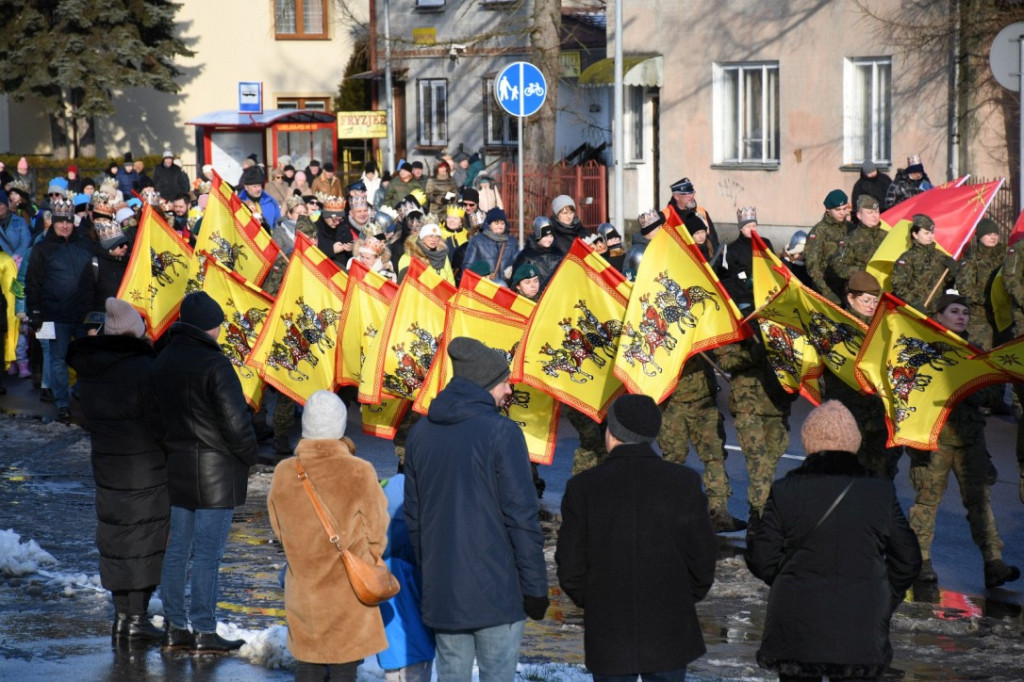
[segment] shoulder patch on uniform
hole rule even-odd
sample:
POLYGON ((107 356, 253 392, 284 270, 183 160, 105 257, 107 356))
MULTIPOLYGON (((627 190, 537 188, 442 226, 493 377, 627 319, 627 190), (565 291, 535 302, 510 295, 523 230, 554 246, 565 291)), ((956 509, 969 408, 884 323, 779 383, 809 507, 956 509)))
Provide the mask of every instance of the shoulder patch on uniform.
POLYGON ((902 259, 900 259, 895 262, 896 265, 905 265, 905 261, 902 259))
POLYGON ((815 239, 817 235, 816 234, 816 233, 812 231, 808 236, 808 239, 815 239))

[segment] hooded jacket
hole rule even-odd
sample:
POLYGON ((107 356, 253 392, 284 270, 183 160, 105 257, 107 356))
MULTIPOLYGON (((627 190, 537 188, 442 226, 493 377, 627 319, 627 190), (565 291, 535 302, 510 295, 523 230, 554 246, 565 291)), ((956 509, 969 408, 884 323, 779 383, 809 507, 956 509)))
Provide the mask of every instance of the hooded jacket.
POLYGON ((547 596, 548 587, 538 506, 523 433, 512 421, 500 414, 490 393, 463 377, 454 377, 430 405, 428 415, 412 428, 407 443, 405 465, 405 519, 423 578, 422 619, 430 628, 449 630, 470 630, 524 621, 523 596, 547 596))
POLYGON ((555 239, 553 246, 563 253, 568 254, 576 238, 581 238, 587 235, 587 230, 583 225, 578 214, 574 214, 572 225, 567 226, 563 224, 553 215, 549 217, 551 225, 554 229, 555 239))

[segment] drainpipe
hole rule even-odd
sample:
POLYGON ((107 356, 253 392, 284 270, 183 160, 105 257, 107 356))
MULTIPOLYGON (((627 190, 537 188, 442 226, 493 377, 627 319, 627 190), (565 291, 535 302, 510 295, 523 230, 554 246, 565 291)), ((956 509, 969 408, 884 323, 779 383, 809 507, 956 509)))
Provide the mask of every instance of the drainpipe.
POLYGON ((947 179, 953 179, 959 177, 960 173, 959 166, 959 126, 961 70, 960 57, 961 35, 961 13, 960 0, 951 0, 951 8, 954 15, 954 32, 951 49, 952 66, 949 77, 950 99, 948 129, 948 164, 947 179))

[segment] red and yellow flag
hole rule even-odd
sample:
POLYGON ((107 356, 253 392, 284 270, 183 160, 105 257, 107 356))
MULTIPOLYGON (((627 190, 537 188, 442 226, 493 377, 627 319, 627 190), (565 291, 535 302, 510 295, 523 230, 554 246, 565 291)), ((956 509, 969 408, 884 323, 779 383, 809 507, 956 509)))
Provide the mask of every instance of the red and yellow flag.
POLYGON ((631 292, 614 366, 614 374, 631 393, 644 393, 660 403, 675 390, 684 363, 693 355, 746 338, 750 331, 740 323, 742 316, 701 254, 686 228, 666 224, 656 234, 644 252, 631 292))
POLYGON ((625 390, 612 371, 632 285, 610 264, 577 238, 549 283, 529 320, 512 366, 512 381, 526 383, 577 409, 598 422, 603 419, 612 400, 625 390))
POLYGON ((334 390, 336 349, 338 322, 347 284, 347 276, 303 235, 297 232, 295 247, 275 303, 247 361, 250 366, 256 367, 267 382, 301 404, 316 390, 334 390))
POLYGON ((224 312, 225 319, 221 326, 222 330, 218 341, 225 355, 230 361, 240 381, 246 400, 256 411, 259 407, 263 390, 263 382, 256 368, 249 366, 246 361, 269 315, 273 300, 259 289, 248 283, 239 273, 229 270, 216 260, 211 258, 206 260, 206 271, 203 281, 203 290, 219 303, 224 312))
POLYGON ((471 271, 465 270, 459 284, 460 305, 486 311, 492 311, 516 316, 524 321, 528 319, 536 307, 536 303, 518 294, 512 290, 489 279, 482 277, 471 271))
POLYGON ((362 368, 366 365, 367 352, 371 340, 379 334, 383 328, 389 310, 399 289, 397 284, 368 268, 361 261, 353 260, 348 272, 348 285, 339 323, 339 342, 337 346, 336 383, 341 386, 359 386, 362 368))
POLYGON ((196 251, 205 251, 227 267, 239 273, 248 281, 258 286, 262 285, 280 251, 270 234, 254 219, 250 210, 233 192, 229 184, 213 170, 212 187, 196 244, 196 251))
MULTIPOLYGON (((473 296, 461 289, 455 299, 448 304, 444 332, 437 357, 417 398, 414 408, 425 415, 430 402, 453 377, 452 365, 447 355, 447 344, 450 339, 462 336, 474 338, 488 346, 503 351, 510 363, 527 322, 513 313, 479 309, 472 301, 473 296), (462 302, 471 302, 471 306, 462 306, 462 302)), ((523 383, 512 385, 512 393, 501 407, 502 413, 518 425, 524 434, 532 462, 548 465, 552 462, 557 441, 557 428, 559 413, 559 403, 543 391, 523 383)))
POLYGON ((148 332, 153 339, 158 339, 176 318, 189 280, 192 257, 192 249, 165 221, 148 203, 143 210, 130 259, 116 297, 128 301, 146 320, 148 332))
POLYGON ((858 381, 865 390, 877 393, 885 406, 890 446, 904 445, 925 450, 936 450, 940 431, 951 409, 967 395, 989 385, 1006 381, 1006 375, 983 358, 976 358, 980 351, 961 338, 890 294, 884 293, 858 356, 855 371, 858 381))
POLYGON ((380 331, 371 341, 366 353, 366 366, 361 373, 359 389, 359 401, 366 403, 378 403, 387 396, 414 399, 437 352, 439 339, 444 327, 445 303, 455 295, 456 288, 417 259, 413 259, 380 331))

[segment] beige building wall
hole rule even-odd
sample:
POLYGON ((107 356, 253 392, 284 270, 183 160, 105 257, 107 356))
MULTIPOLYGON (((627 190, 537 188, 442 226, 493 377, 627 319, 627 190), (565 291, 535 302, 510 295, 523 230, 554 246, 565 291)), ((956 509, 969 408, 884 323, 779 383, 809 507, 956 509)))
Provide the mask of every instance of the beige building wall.
MULTIPOLYGON (((844 158, 845 59, 891 56, 893 81, 891 161, 890 176, 905 165, 908 154, 919 154, 933 182, 945 181, 949 167, 948 53, 930 51, 923 41, 910 53, 894 48, 883 24, 867 15, 861 4, 873 11, 887 11, 896 5, 884 0, 834 0, 829 2, 762 0, 741 0, 726 3, 710 0, 631 0, 623 5, 625 54, 648 54, 653 50, 664 55, 664 85, 660 90, 660 118, 652 123, 660 135, 657 196, 635 196, 638 183, 627 184, 624 206, 665 205, 670 198, 669 184, 686 175, 696 185, 698 202, 720 223, 733 223, 738 206, 756 205, 761 225, 809 226, 821 218, 823 197, 836 186, 849 194, 859 175, 859 159, 844 158), (723 165, 714 158, 715 112, 713 64, 762 61, 779 62, 780 148, 777 168, 723 165)), ((984 153, 973 154, 974 168, 958 170, 982 176, 1006 175, 1006 156, 999 156, 1002 114, 983 111, 984 153)), ((609 3, 609 54, 614 36, 614 5, 609 3)), ((937 19, 948 9, 946 3, 934 3, 937 19)))
MULTIPOLYGON (((130 149, 135 155, 161 153, 166 147, 180 155, 187 166, 195 163, 195 128, 185 122, 210 111, 237 109, 237 85, 239 81, 263 81, 264 110, 275 108, 278 97, 335 97, 354 45, 347 20, 332 0, 327 0, 329 40, 277 40, 274 35, 274 0, 180 0, 182 6, 177 17, 180 37, 195 55, 179 59, 181 92, 171 95, 149 90, 129 89, 115 98, 116 116, 97 121, 97 156, 119 156, 130 149)), ((31 102, 10 104, 10 138, 17 151, 46 154, 51 152, 47 117, 31 102)), ((365 20, 368 1, 350 2, 365 20)))

